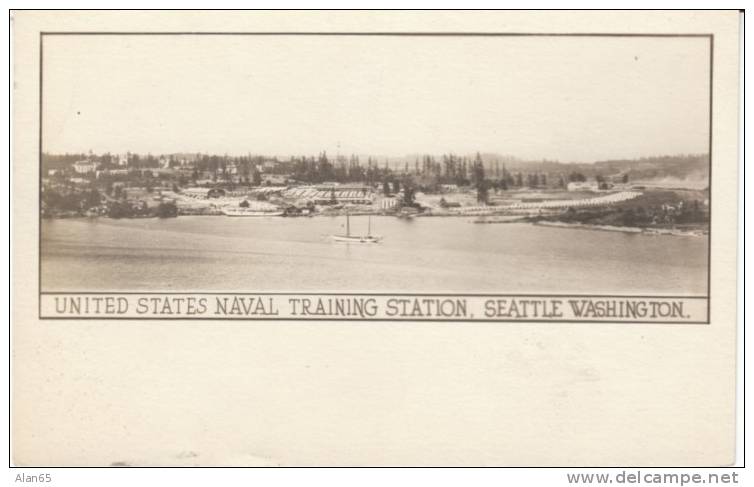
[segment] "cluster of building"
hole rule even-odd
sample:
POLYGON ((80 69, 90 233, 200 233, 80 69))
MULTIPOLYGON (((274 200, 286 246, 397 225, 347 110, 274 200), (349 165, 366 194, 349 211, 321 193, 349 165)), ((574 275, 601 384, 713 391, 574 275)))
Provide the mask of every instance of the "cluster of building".
MULTIPOLYGON (((511 174, 503 166, 502 179, 485 178, 480 159, 473 166, 476 180, 439 179, 423 185, 421 176, 412 176, 408 166, 401 172, 384 167, 375 178, 344 180, 323 155, 316 161, 304 158, 279 161, 256 156, 230 158, 195 154, 152 157, 128 154, 91 156, 77 160, 69 156, 50 156, 42 189, 60 194, 100 192, 105 207, 120 203, 147 204, 151 209, 170 200, 182 214, 216 214, 227 208, 249 208, 254 205, 272 205, 288 212, 340 211, 362 206, 359 211, 395 213, 414 208, 437 214, 485 214, 497 211, 519 212, 538 211, 558 211, 569 208, 586 208, 611 205, 637 197, 639 188, 628 184, 628 174, 588 177, 580 173, 553 173, 511 174), (559 196, 548 193, 548 189, 560 191, 559 196), (318 178, 307 177, 310 171, 318 178)), ((375 167, 370 159, 368 169, 374 172, 375 167)), ((358 159, 348 167, 358 168, 358 159)), ((133 208, 133 214, 141 208, 133 208)))
POLYGON ((280 162, 274 159, 254 158, 249 157, 236 160, 214 157, 210 158, 196 154, 181 156, 140 157, 131 153, 117 155, 91 156, 64 165, 58 164, 45 170, 45 176, 49 177, 65 175, 69 180, 76 178, 87 179, 136 175, 140 176, 188 178, 196 185, 200 185, 220 182, 238 184, 252 181, 254 174, 258 176, 258 182, 267 185, 282 185, 286 183, 286 176, 274 173, 280 162))

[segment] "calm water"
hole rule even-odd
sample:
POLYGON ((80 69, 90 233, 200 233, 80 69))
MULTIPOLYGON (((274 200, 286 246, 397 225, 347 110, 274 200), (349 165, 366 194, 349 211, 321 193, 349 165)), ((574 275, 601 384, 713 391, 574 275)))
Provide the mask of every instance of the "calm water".
MULTIPOLYGON (((707 238, 633 235, 624 233, 543 227, 526 224, 474 224, 467 218, 419 218, 407 221, 389 217, 372 217, 373 233, 385 236, 380 245, 350 245, 328 241, 329 234, 343 232, 344 218, 240 218, 188 216, 165 220, 151 219, 119 220, 102 219, 48 220, 42 221, 42 287, 44 291, 104 290, 225 291, 345 291, 430 292, 706 294, 707 238)), ((352 233, 366 233, 368 217, 351 217, 352 233)))

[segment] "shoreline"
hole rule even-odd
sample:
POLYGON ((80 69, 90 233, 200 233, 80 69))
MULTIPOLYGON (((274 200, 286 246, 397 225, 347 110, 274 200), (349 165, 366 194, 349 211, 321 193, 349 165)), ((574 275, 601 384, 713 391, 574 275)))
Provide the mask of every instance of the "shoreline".
MULTIPOLYGON (((539 226, 565 229, 599 231, 624 233, 638 235, 655 236, 704 237, 706 234, 703 228, 698 227, 690 229, 637 227, 578 223, 542 220, 532 221, 525 216, 517 215, 466 215, 455 213, 432 213, 411 215, 407 218, 462 218, 473 219, 468 223, 479 224, 500 224, 523 223, 539 226)), ((259 219, 282 218, 289 219, 326 217, 333 218, 345 216, 346 212, 329 212, 302 216, 287 216, 279 215, 244 217, 232 217, 219 213, 205 213, 181 214, 177 216, 222 217, 234 220, 245 219, 259 219)), ((116 220, 168 219, 178 217, 161 218, 156 215, 120 218, 112 218, 101 215, 92 216, 82 215, 48 216, 42 218, 46 220, 92 220, 102 218, 116 220)), ((376 212, 361 212, 347 213, 351 216, 373 216, 392 217, 398 219, 407 219, 405 215, 376 212)))
POLYGON ((581 230, 603 231, 652 236, 658 236, 662 235, 667 236, 696 237, 705 237, 704 231, 700 229, 688 230, 673 228, 661 228, 639 227, 575 223, 555 221, 535 221, 537 222, 530 222, 534 225, 549 227, 562 228, 581 230))

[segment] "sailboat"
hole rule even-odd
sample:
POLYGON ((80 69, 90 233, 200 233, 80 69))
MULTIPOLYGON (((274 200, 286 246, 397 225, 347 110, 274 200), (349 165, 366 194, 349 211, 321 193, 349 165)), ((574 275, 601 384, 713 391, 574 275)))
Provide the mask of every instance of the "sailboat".
POLYGON ((351 235, 350 230, 350 218, 349 214, 346 214, 347 221, 346 222, 346 235, 332 235, 332 239, 337 242, 348 243, 357 243, 361 244, 378 243, 383 237, 371 235, 371 216, 369 216, 368 225, 368 230, 367 235, 351 235))

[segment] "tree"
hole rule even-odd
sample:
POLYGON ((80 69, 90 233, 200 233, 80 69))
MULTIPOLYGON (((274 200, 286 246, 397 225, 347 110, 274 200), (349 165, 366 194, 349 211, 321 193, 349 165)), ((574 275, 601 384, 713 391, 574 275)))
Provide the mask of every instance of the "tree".
POLYGON ((319 169, 317 177, 320 181, 331 181, 334 179, 334 175, 333 166, 328 159, 324 151, 320 156, 318 162, 318 169, 319 169))
POLYGON ((627 226, 633 226, 636 221, 636 214, 632 208, 627 208, 622 214, 621 219, 622 225, 627 226))
POLYGON ((472 168, 472 183, 478 188, 484 184, 485 178, 485 172, 483 162, 479 152, 477 152, 472 168))
POLYGON ((403 200, 402 202, 404 206, 414 206, 415 188, 413 182, 410 178, 405 178, 403 182, 403 187, 404 191, 403 196, 403 200))
POLYGON ((629 176, 627 172, 623 174, 622 178, 622 182, 623 184, 627 184, 629 181, 629 176))
POLYGON ((164 218, 177 217, 178 213, 176 204, 171 202, 161 202, 158 206, 156 211, 156 215, 160 218, 164 218))
POLYGON ((249 183, 249 176, 250 172, 249 165, 249 161, 243 157, 239 159, 238 166, 240 170, 239 171, 240 177, 239 181, 248 185, 249 183))
POLYGON ((393 192, 396 193, 400 192, 400 183, 398 180, 394 180, 392 184, 393 184, 393 192))
POLYGON ((606 180, 604 176, 597 174, 595 178, 598 184, 598 189, 608 189, 608 185, 606 180))
POLYGON ((82 202, 82 206, 86 209, 101 205, 101 195, 97 189, 92 189, 86 193, 84 198, 82 202))
POLYGON ((133 211, 130 206, 126 203, 122 202, 113 202, 108 209, 108 216, 111 218, 125 218, 133 216, 133 211))
POLYGON ((488 184, 486 181, 483 180, 477 184, 477 201, 486 205, 488 202, 489 193, 488 184))
POLYGON ((251 204, 247 201, 249 200, 242 200, 244 201, 240 202, 239 207, 244 208, 248 208, 250 205, 251 204))
POLYGON ((383 183, 383 192, 385 196, 387 196, 391 194, 390 189, 390 185, 388 181, 386 179, 383 183))
POLYGON ((570 182, 585 182, 586 180, 586 176, 579 172, 574 171, 569 174, 568 178, 570 182))

